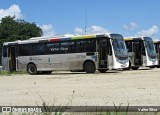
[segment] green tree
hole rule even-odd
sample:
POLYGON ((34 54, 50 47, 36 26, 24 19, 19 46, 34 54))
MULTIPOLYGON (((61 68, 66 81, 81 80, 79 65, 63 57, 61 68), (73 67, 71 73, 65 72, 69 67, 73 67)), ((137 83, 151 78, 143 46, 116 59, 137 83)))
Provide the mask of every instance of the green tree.
MULTIPOLYGON (((5 42, 9 42, 17 40, 24 40, 28 39, 32 37, 38 37, 42 35, 42 31, 40 27, 36 27, 38 26, 34 23, 27 22, 23 20, 15 20, 15 15, 14 17, 8 16, 4 17, 6 18, 2 18, 0 25, 0 49, 1 51, 2 47, 2 44, 5 42)), ((0 57, 1 57, 2 52, 0 51, 0 57)), ((0 61, 1 63, 1 58, 0 61)))

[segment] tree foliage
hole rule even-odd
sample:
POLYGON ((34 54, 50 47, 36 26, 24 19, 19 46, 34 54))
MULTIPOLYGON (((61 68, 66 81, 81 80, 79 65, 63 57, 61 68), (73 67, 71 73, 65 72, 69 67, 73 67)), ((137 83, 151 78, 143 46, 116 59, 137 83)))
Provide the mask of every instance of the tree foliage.
MULTIPOLYGON (((34 23, 27 22, 23 20, 15 20, 15 17, 7 16, 4 18, 2 18, 0 25, 0 48, 2 48, 2 44, 5 42, 9 42, 19 40, 24 40, 28 39, 32 37, 38 37, 42 35, 42 31, 40 27, 36 27, 38 26, 34 23)), ((0 52, 0 57, 1 55, 1 50, 0 52)))

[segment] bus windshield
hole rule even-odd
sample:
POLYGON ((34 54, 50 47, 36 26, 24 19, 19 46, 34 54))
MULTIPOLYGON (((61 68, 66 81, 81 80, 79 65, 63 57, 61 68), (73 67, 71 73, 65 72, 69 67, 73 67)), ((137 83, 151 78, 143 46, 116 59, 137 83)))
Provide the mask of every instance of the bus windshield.
POLYGON ((144 37, 146 38, 145 41, 147 51, 149 56, 155 56, 156 54, 156 53, 153 41, 152 42, 151 37, 149 40, 149 37, 144 37))
POLYGON ((116 57, 128 57, 128 53, 126 48, 125 41, 123 39, 122 35, 116 34, 111 34, 113 47, 116 57))

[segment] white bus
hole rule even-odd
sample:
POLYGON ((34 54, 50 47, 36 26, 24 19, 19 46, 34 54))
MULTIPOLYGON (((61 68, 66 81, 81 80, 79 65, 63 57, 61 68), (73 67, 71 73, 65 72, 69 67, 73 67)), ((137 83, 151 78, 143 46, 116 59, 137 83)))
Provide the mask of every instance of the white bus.
POLYGON ((154 67, 158 64, 157 56, 156 53, 153 41, 152 42, 152 38, 148 37, 137 37, 133 38, 124 38, 128 51, 129 57, 129 67, 125 69, 130 69, 137 70, 140 66, 153 68, 154 67))
POLYGON ((155 46, 158 59, 158 65, 155 67, 160 68, 160 40, 155 40, 153 41, 155 46))
POLYGON ((2 62, 2 66, 3 70, 16 71, 22 71, 24 70, 29 72, 29 74, 48 73, 48 74, 52 72, 54 70, 62 70, 79 71, 83 71, 87 73, 93 73, 97 70, 98 70, 103 73, 107 71, 108 69, 112 69, 125 68, 129 66, 129 63, 128 54, 124 40, 122 35, 118 34, 110 34, 104 33, 106 34, 87 35, 64 37, 42 37, 32 38, 28 40, 9 42, 3 44, 3 48, 2 62))

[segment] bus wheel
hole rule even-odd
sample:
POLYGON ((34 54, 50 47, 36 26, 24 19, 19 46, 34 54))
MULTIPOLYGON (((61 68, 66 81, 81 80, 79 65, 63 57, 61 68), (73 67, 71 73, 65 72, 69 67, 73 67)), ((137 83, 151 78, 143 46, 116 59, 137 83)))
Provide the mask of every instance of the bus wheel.
POLYGON ((132 70, 138 70, 139 67, 131 67, 132 70))
POLYGON ((29 64, 28 66, 28 70, 27 68, 29 74, 34 75, 38 74, 37 73, 37 69, 35 65, 33 64, 29 64))
POLYGON ((131 68, 131 62, 129 60, 129 66, 127 68, 123 68, 123 70, 130 70, 131 68))
POLYGON ((87 73, 95 73, 96 69, 94 63, 92 62, 86 62, 84 66, 84 71, 87 73))
POLYGON ((159 66, 155 66, 158 68, 160 68, 160 65, 157 65, 159 66))
POLYGON ((106 73, 107 70, 105 69, 103 70, 97 70, 101 73, 106 73))
POLYGON ((152 69, 156 67, 155 66, 151 66, 148 68, 152 69))

